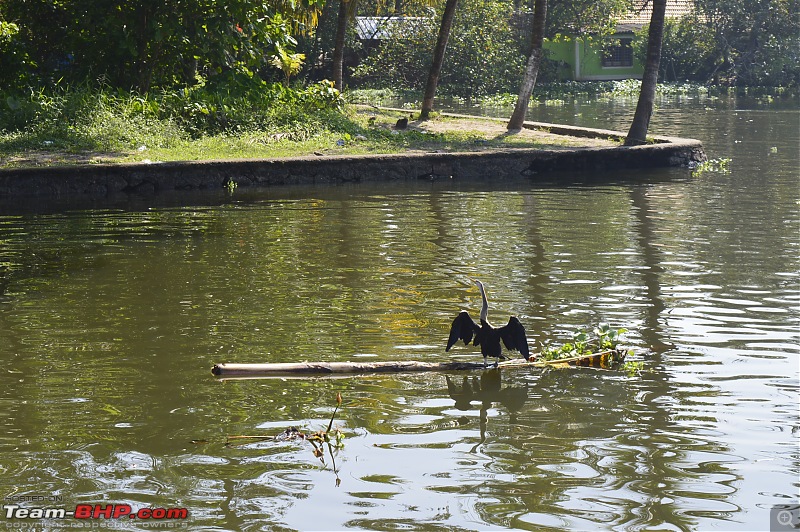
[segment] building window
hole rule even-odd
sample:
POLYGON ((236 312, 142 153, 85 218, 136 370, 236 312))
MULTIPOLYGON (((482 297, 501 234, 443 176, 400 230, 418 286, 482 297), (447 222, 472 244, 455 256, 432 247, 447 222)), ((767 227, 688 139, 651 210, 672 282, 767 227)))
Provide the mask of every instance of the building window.
POLYGON ((627 39, 619 39, 615 40, 609 45, 605 47, 603 51, 602 64, 603 67, 633 67, 633 52, 631 44, 632 39, 627 39))

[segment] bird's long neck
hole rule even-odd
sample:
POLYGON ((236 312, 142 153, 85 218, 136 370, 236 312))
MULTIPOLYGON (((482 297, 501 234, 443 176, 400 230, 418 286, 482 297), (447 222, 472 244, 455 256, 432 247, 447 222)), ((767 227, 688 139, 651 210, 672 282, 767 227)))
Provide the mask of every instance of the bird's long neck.
POLYGON ((480 320, 485 321, 483 322, 488 322, 488 302, 483 284, 477 280, 476 282, 480 291, 482 299, 482 307, 480 313, 480 320))

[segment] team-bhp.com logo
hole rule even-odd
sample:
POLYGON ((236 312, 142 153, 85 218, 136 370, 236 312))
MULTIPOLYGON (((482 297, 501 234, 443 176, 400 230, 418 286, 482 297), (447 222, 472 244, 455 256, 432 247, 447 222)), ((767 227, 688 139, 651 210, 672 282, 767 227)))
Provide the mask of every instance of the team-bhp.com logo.
POLYGON ((184 520, 188 519, 188 508, 142 508, 135 511, 130 504, 109 504, 105 505, 95 504, 77 504, 73 510, 65 507, 27 507, 16 504, 5 504, 3 508, 4 517, 9 521, 40 519, 58 520, 63 519, 95 520, 104 519, 137 519, 142 521, 157 522, 184 520))

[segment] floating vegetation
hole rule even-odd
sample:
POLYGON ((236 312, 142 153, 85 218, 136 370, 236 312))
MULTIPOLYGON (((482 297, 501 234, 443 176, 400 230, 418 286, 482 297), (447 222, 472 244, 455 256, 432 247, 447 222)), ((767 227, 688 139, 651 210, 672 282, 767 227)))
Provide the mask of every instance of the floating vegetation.
POLYGON ((631 377, 641 374, 644 370, 644 361, 625 361, 620 367, 619 369, 626 372, 631 377))
POLYGON ((573 341, 557 346, 545 345, 540 354, 541 358, 548 360, 553 360, 565 358, 571 358, 579 356, 585 356, 600 351, 612 350, 616 348, 618 338, 628 330, 622 328, 615 330, 611 329, 608 324, 602 323, 593 330, 594 337, 590 337, 590 334, 586 330, 581 330, 573 334, 573 341))
POLYGON ((617 365, 623 362, 626 356, 633 352, 619 349, 619 338, 628 330, 624 328, 612 329, 607 323, 601 323, 590 332, 583 330, 574 333, 572 341, 559 346, 555 346, 548 344, 543 347, 539 356, 539 360, 548 361, 558 361, 585 357, 589 359, 606 356, 607 360, 601 360, 601 364, 609 367, 617 365))
POLYGON ((485 96, 480 99, 481 105, 485 107, 497 107, 502 108, 515 106, 518 97, 516 94, 506 93, 499 93, 492 95, 485 96))
POLYGON ((699 163, 692 168, 692 176, 698 177, 707 172, 713 172, 723 174, 729 174, 730 172, 729 164, 732 160, 729 158, 719 158, 717 159, 711 159, 707 161, 699 163))
POLYGON ((336 480, 336 486, 340 486, 341 480, 338 475, 338 469, 335 462, 335 453, 344 447, 345 434, 338 428, 333 426, 335 416, 342 403, 341 393, 336 394, 336 404, 327 428, 311 433, 304 433, 296 427, 290 427, 276 435, 236 435, 227 437, 226 446, 243 445, 254 442, 265 441, 308 441, 312 446, 313 455, 325 466, 325 447, 328 450, 336 480))

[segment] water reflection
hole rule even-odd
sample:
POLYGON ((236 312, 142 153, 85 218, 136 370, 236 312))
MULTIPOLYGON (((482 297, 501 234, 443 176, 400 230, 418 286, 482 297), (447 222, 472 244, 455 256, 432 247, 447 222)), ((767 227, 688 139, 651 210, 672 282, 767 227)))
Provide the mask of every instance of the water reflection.
POLYGON ((768 528, 768 507, 796 496, 800 457, 797 453, 799 218, 796 176, 796 122, 776 113, 748 122, 694 108, 691 118, 714 150, 735 149, 731 173, 694 177, 685 169, 570 178, 569 185, 541 181, 420 183, 249 191, 184 208, 169 205, 63 211, 47 209, 0 216, 0 360, 7 375, 0 390, 0 494, 58 494, 70 504, 107 501, 143 506, 189 507, 193 527, 223 529, 425 529, 768 528), (373 375, 342 379, 215 381, 208 372, 213 363, 361 359, 447 360, 444 345, 455 308, 473 308, 480 297, 468 276, 480 276, 492 289, 492 309, 525 322, 533 350, 546 341, 564 342, 577 330, 605 321, 631 330, 627 340, 646 366, 640 375, 585 369, 487 372, 473 375, 373 375), (337 419, 347 438, 337 460, 341 486, 301 441, 228 448, 227 434, 277 433, 292 425, 309 432, 327 426, 336 392, 346 400, 337 419), (776 136, 738 143, 748 126, 776 136), (776 153, 762 157, 765 144, 777 145, 776 153))
POLYGON ((488 419, 488 412, 495 402, 501 405, 512 414, 518 412, 524 405, 528 398, 528 386, 510 386, 502 387, 500 369, 485 370, 479 377, 471 377, 463 376, 460 385, 456 384, 450 376, 446 376, 449 397, 455 401, 455 406, 458 410, 467 411, 472 408, 472 403, 476 401, 480 403, 480 443, 473 448, 471 452, 476 452, 477 448, 486 441, 486 430, 488 419))

